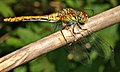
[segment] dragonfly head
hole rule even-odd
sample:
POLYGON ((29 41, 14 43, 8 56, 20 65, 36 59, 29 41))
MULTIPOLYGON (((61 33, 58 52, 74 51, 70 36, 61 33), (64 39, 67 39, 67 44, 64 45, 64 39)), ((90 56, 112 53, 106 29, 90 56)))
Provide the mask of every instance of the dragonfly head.
POLYGON ((78 20, 80 24, 84 24, 88 19, 88 16, 86 12, 82 11, 81 11, 79 15, 79 19, 78 17, 79 20, 78 20))

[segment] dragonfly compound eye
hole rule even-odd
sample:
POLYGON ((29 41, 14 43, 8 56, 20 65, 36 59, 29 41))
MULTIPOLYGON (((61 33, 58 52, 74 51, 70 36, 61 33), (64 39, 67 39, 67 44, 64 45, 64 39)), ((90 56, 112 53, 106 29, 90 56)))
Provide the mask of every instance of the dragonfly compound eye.
POLYGON ((86 12, 82 11, 81 13, 80 11, 80 14, 78 18, 80 20, 78 20, 80 24, 84 24, 88 19, 88 16, 86 12))

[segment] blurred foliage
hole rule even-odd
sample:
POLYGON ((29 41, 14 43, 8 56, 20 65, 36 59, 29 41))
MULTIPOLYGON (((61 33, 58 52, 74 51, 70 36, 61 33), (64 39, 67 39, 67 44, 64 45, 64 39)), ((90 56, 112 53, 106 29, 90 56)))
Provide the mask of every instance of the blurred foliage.
MULTIPOLYGON (((94 10, 94 14, 97 14, 114 7, 120 4, 120 1, 118 0, 0 0, 0 38, 0 57, 1 57, 19 48, 37 40, 46 36, 52 33, 52 29, 51 25, 54 23, 44 22, 29 22, 9 23, 5 23, 1 20, 5 17, 9 17, 27 15, 43 15, 52 13, 60 10, 63 8, 68 8, 68 7, 79 10, 89 9, 93 9, 94 10)), ((113 60, 106 61, 99 57, 90 65, 85 66, 81 64, 69 61, 67 58, 67 52, 63 49, 65 48, 60 48, 38 58, 34 60, 16 68, 10 71, 11 72, 120 72, 120 48, 120 25, 115 25, 100 31, 98 33, 114 47, 115 51, 115 59, 113 60)))

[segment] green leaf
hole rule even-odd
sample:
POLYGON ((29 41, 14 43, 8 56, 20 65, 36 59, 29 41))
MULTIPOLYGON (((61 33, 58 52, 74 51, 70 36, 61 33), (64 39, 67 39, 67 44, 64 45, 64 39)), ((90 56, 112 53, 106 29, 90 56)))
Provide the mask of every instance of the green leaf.
POLYGON ((57 72, 55 70, 55 66, 51 63, 50 63, 48 59, 44 56, 45 57, 40 57, 39 59, 35 60, 34 60, 31 62, 30 63, 31 68, 30 66, 31 72, 43 72, 41 71, 48 72, 57 72))
POLYGON ((117 6, 118 4, 117 0, 110 0, 110 1, 112 5, 113 6, 117 6))
POLYGON ((76 6, 73 0, 66 0, 67 5, 74 8, 75 6, 76 8, 76 6))
POLYGON ((15 69, 14 68, 14 72, 26 72, 27 70, 26 66, 21 66, 15 69))
POLYGON ((18 35, 20 38, 21 39, 27 44, 34 41, 38 40, 40 38, 39 35, 38 35, 35 33, 27 29, 21 28, 20 27, 17 31, 18 35))
POLYGON ((17 47, 23 46, 24 44, 20 39, 14 38, 12 37, 10 37, 6 40, 7 44, 17 47))
POLYGON ((7 4, 12 4, 18 2, 15 0, 8 0, 10 1, 6 0, 0 0, 7 4))
MULTIPOLYGON (((105 11, 105 10, 110 8, 110 5, 108 4, 98 4, 100 5, 96 4, 90 4, 92 5, 87 5, 86 4, 85 9, 93 9, 94 10, 94 14, 97 14, 101 12, 105 11)), ((90 12, 91 12, 91 11, 90 10, 90 12)))
POLYGON ((0 1, 0 12, 4 17, 13 16, 14 16, 14 14, 12 10, 8 5, 3 2, 0 1))

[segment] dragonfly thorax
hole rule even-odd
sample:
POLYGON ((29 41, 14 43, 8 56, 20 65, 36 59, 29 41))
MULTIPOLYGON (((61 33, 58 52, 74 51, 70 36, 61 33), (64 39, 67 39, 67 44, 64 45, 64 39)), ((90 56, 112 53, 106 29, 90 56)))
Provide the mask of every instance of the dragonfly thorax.
POLYGON ((72 8, 65 8, 67 9, 63 9, 60 13, 59 11, 59 20, 65 22, 71 22, 76 23, 83 24, 88 20, 88 16, 86 12, 82 11, 79 12, 79 11, 71 9, 72 8))

